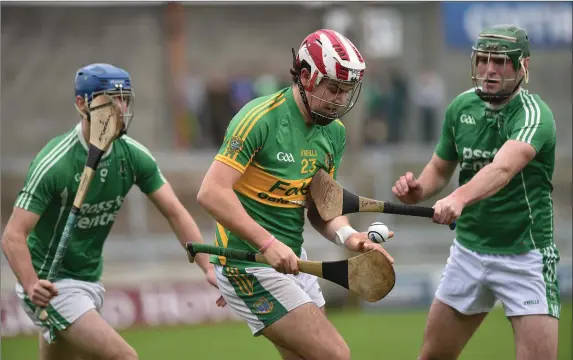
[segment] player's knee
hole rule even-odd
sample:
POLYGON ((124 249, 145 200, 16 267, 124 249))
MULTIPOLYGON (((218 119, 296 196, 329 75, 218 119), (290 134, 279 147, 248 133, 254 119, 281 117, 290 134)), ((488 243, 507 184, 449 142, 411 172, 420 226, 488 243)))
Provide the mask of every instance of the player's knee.
POLYGON ((305 359, 310 360, 350 360, 351 358, 350 350, 348 346, 344 340, 341 337, 339 341, 321 341, 316 346, 308 347, 303 351, 301 351, 298 355, 305 359))
POLYGON ((419 360, 450 360, 450 359, 454 360, 457 358, 455 357, 450 357, 452 356, 441 354, 443 355, 433 354, 422 354, 416 359, 419 360))
POLYGON ((450 357, 446 357, 438 356, 434 354, 433 355, 429 354, 422 354, 416 359, 419 360, 443 360, 450 359, 450 357))
POLYGON ((344 341, 341 345, 339 345, 336 355, 334 358, 340 360, 349 360, 351 359, 351 355, 350 350, 348 346, 344 341))
POLYGON ((443 349, 445 348, 434 347, 429 344, 425 343, 422 348, 421 352, 417 359, 418 360, 455 360, 457 357, 457 351, 453 350, 443 349))
POLYGON ((334 346, 331 345, 322 350, 320 356, 316 358, 317 360, 321 359, 336 360, 350 360, 351 358, 350 350, 348 346, 344 341, 341 341, 334 346))

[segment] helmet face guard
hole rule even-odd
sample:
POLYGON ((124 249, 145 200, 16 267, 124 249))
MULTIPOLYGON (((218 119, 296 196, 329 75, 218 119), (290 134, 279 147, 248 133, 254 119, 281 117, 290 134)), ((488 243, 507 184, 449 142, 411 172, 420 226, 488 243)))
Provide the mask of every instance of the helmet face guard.
POLYGON ((323 91, 317 91, 319 86, 314 86, 311 93, 311 102, 314 104, 318 104, 318 108, 322 109, 324 108, 328 109, 327 111, 313 110, 311 112, 314 116, 321 117, 331 122, 342 117, 350 111, 355 105, 360 93, 362 85, 362 81, 346 81, 334 80, 329 77, 325 76, 320 80, 324 83, 323 91), (338 99, 340 98, 343 100, 339 102, 335 100, 331 101, 326 99, 338 99), (348 87, 348 92, 342 89, 348 87), (330 90, 335 88, 335 93, 330 90), (341 94, 342 91, 346 94, 341 94))
POLYGON ((87 120, 90 121, 90 106, 92 101, 98 96, 104 94, 111 96, 116 102, 120 110, 122 125, 120 136, 126 133, 134 115, 133 109, 135 98, 135 96, 131 89, 123 89, 122 84, 116 84, 116 90, 104 90, 92 93, 91 96, 86 95, 84 99, 87 105, 86 107, 87 113, 87 120))
POLYGON ((483 101, 495 103, 504 101, 515 93, 525 77, 518 78, 519 71, 522 67, 521 56, 517 67, 511 64, 516 73, 510 77, 506 74, 507 64, 511 59, 505 52, 483 51, 474 48, 472 55, 471 77, 477 94, 483 101), (494 78, 490 78, 488 69, 491 62, 502 62, 504 71, 494 78), (494 93, 483 91, 483 85, 485 83, 499 83, 500 90, 494 93), (505 90, 505 83, 515 83, 511 90, 505 90), (485 68, 480 76, 479 67, 485 68), (480 89, 480 84, 482 88, 480 89))
POLYGON ((296 80, 303 102, 314 123, 320 125, 327 125, 348 113, 355 105, 360 93, 365 66, 364 60, 354 45, 347 39, 337 32, 330 30, 319 30, 305 38, 297 54, 293 48, 293 58, 294 76, 296 80), (301 71, 304 67, 310 74, 310 84, 305 88, 301 81, 301 71), (306 92, 310 92, 311 102, 309 103, 306 92))
POLYGON ((492 103, 500 103, 511 97, 519 88, 523 80, 527 83, 529 75, 527 70, 524 66, 524 59, 529 57, 529 41, 525 31, 514 26, 498 26, 482 31, 472 49, 471 62, 471 78, 474 85, 476 94, 484 101, 492 103), (490 78, 489 68, 492 62, 504 70, 494 78, 490 78), (483 84, 499 83, 500 89, 496 92, 484 91, 483 84), (507 74, 507 63, 510 62, 511 67, 515 72, 514 76, 507 74), (514 84, 511 90, 507 90, 506 84, 510 84, 514 84), (519 77, 520 70, 524 69, 524 76, 519 77))

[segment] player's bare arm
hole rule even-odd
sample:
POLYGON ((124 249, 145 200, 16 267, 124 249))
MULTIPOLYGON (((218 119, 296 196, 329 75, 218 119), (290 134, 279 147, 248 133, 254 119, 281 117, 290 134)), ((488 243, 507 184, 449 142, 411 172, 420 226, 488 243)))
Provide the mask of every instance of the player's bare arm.
POLYGON ((483 167, 469 182, 455 190, 452 194, 436 203, 435 210, 434 221, 444 224, 449 224, 460 216, 464 207, 489 197, 495 194, 507 185, 513 177, 521 171, 536 155, 536 149, 531 145, 522 141, 508 140, 500 149, 491 163, 483 167))
MULTIPOLYGON (((187 242, 204 243, 199 229, 192 217, 181 203, 175 194, 170 184, 166 183, 154 192, 148 195, 149 198, 168 221, 172 229, 176 235, 179 241, 184 248, 187 242)), ((209 262, 208 255, 204 254, 200 254, 201 256, 196 256, 196 262, 205 274, 213 270, 213 266, 209 262)))
MULTIPOLYGON (((199 229, 193 218, 181 203, 174 192, 170 184, 166 183, 154 192, 148 195, 149 198, 168 221, 182 246, 185 248, 187 242, 204 243, 199 229)), ((209 262, 209 258, 207 254, 201 254, 195 258, 197 263, 204 273, 208 282, 213 286, 218 287, 214 270, 214 266, 209 262)), ((218 306, 225 306, 226 304, 222 296, 216 302, 218 306)))
POLYGON ((271 235, 268 231, 258 224, 247 214, 233 190, 233 186, 241 178, 242 174, 238 171, 219 161, 214 161, 205 176, 199 191, 197 198, 199 204, 205 208, 215 219, 219 223, 250 243, 253 247, 258 248, 262 247, 271 235))
POLYGON ((432 197, 444 189, 448 184, 458 164, 457 161, 450 161, 444 160, 435 154, 434 153, 431 160, 427 165, 419 176, 418 181, 423 191, 421 201, 432 197))
POLYGON ((39 280, 33 266, 31 256, 26 241, 29 234, 34 228, 40 217, 37 214, 14 206, 13 212, 6 226, 2 239, 2 249, 12 269, 18 280, 34 304, 44 307, 48 305, 49 301, 52 297, 57 295, 57 290, 53 284, 45 280, 39 280))
POLYGON ((509 140, 502 146, 492 162, 479 171, 471 181, 457 189, 454 193, 458 197, 467 205, 469 205, 493 195, 507 185, 511 179, 515 176, 535 157, 536 153, 535 148, 531 145, 521 141, 509 140))
POLYGON ((276 240, 273 235, 252 219, 245 210, 233 190, 235 183, 241 178, 242 174, 233 168, 217 160, 211 165, 204 178, 197 197, 199 204, 205 208, 217 222, 249 243, 257 249, 261 249, 273 267, 278 271, 298 274, 297 258, 292 250, 281 242, 276 240))
MULTIPOLYGON (((371 250, 376 250, 382 253, 393 263, 393 259, 380 244, 376 244, 370 240, 365 232, 358 232, 352 228, 346 216, 339 216, 329 221, 325 221, 321 218, 311 197, 309 195, 307 202, 308 209, 307 213, 307 217, 313 228, 330 241, 339 245, 343 245, 351 251, 364 252, 371 250)), ((390 231, 388 238, 394 237, 394 232, 390 231)))
POLYGON ((404 203, 409 204, 415 204, 419 202, 432 197, 444 189, 449 182, 457 166, 457 161, 448 161, 442 159, 434 153, 431 160, 425 167, 419 177, 416 179, 413 173, 409 172, 398 179, 392 189, 393 192, 398 199, 404 203))

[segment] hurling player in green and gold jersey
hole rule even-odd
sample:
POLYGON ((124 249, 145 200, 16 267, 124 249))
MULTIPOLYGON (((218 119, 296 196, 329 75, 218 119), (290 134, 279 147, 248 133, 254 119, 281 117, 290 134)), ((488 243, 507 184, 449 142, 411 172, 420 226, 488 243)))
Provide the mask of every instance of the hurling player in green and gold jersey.
POLYGON ((513 25, 502 25, 483 29, 473 47, 472 74, 475 88, 457 96, 447 109, 441 137, 432 159, 417 179, 409 172, 395 183, 393 191, 400 200, 407 203, 414 203, 433 196, 448 183, 456 166, 460 165, 459 188, 435 204, 434 222, 448 224, 457 219, 456 237, 430 312, 420 359, 455 359, 496 302, 500 300, 514 330, 516 346, 516 358, 522 360, 556 359, 560 305, 556 268, 559 261, 559 252, 554 243, 553 225, 552 178, 555 162, 556 130, 552 112, 541 98, 520 86, 528 81, 530 53, 529 39, 525 30, 513 25))
POLYGON ((306 259, 306 253, 302 247, 305 218, 304 204, 309 205, 308 217, 312 225, 328 239, 357 252, 375 249, 387 255, 380 245, 372 244, 365 234, 351 229, 347 217, 340 217, 328 222, 323 222, 307 196, 310 181, 315 172, 322 168, 335 177, 345 150, 345 129, 339 118, 352 108, 359 94, 365 63, 357 48, 346 38, 333 30, 319 30, 306 37, 299 50, 292 70, 294 85, 274 94, 254 100, 245 106, 231 121, 219 152, 205 177, 198 196, 199 201, 217 221, 217 245, 230 248, 262 252, 273 267, 213 257, 219 287, 228 304, 245 320, 255 335, 263 335, 272 341, 284 359, 350 359, 349 347, 323 313, 325 302, 315 276, 297 272, 297 258, 306 259))

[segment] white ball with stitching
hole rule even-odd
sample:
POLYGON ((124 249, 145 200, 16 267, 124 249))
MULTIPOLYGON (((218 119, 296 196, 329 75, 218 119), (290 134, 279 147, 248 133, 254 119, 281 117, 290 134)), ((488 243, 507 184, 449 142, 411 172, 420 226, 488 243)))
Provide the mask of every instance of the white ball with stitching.
POLYGON ((381 243, 385 242, 388 238, 389 234, 389 230, 388 228, 384 223, 380 222, 374 222, 369 226, 368 231, 368 238, 372 241, 377 243, 381 243))

